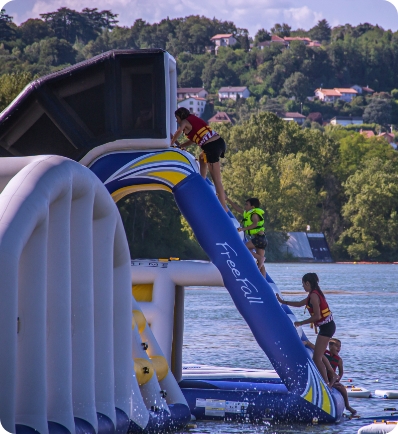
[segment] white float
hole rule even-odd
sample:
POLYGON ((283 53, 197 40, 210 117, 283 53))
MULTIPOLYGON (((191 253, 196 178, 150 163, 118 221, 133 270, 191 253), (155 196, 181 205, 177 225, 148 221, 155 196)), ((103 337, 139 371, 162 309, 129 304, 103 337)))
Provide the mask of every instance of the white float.
POLYGON ((361 387, 357 387, 353 385, 348 385, 350 386, 345 386, 346 388, 348 397, 363 398, 369 398, 372 396, 371 391, 361 387))
POLYGON ((398 390, 375 390, 375 396, 381 397, 387 399, 398 399, 398 390))
POLYGON ((358 430, 358 434, 384 434, 389 433, 394 434, 398 434, 398 421, 383 421, 381 422, 376 422, 374 423, 361 428, 358 430))

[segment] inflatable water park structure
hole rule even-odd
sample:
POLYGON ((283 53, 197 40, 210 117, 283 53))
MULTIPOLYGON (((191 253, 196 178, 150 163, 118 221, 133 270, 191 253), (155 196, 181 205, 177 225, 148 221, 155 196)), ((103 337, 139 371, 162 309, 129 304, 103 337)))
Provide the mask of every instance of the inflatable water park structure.
POLYGON ((3 272, 0 286, 0 422, 7 431, 21 433, 156 433, 182 429, 193 417, 197 419, 242 419, 254 422, 273 420, 330 423, 341 420, 344 407, 342 395, 326 386, 302 341, 307 339, 302 329, 293 326, 295 318, 288 306, 279 304, 275 296, 278 289, 269 275, 264 279, 236 229, 238 224, 232 214, 222 210, 211 183, 200 177, 197 161, 187 152, 169 146, 171 133, 175 132, 176 86, 176 62, 166 51, 156 50, 115 50, 36 80, 30 84, 0 115, 0 263, 3 272), (225 286, 260 346, 274 367, 274 371, 194 365, 183 366, 184 287, 191 285, 225 286), (131 260, 125 233, 115 202, 128 195, 144 190, 164 190, 170 192, 211 262, 146 260, 131 260))

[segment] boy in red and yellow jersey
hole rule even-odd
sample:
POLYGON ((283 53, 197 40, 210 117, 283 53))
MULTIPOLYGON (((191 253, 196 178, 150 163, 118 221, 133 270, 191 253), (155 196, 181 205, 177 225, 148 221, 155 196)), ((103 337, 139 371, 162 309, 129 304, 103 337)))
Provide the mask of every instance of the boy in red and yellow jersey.
POLYGON ((184 148, 196 143, 203 150, 199 158, 200 168, 200 172, 203 178, 206 178, 208 168, 214 183, 218 198, 224 209, 229 212, 225 200, 225 195, 221 177, 220 158, 224 158, 224 154, 226 150, 226 146, 225 142, 205 121, 190 113, 188 109, 181 107, 175 111, 175 115, 178 126, 178 128, 171 140, 170 146, 174 145, 181 134, 184 133, 188 140, 182 144, 178 144, 179 148, 184 148))

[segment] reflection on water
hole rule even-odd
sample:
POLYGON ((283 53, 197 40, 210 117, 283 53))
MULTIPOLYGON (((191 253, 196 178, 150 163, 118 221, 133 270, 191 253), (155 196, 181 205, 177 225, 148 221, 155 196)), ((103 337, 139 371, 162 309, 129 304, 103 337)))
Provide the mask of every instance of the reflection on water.
MULTIPOLYGON (((377 389, 398 389, 398 265, 310 264, 267 264, 267 270, 286 297, 291 300, 299 300, 305 297, 304 290, 300 291, 302 274, 312 271, 318 273, 321 288, 325 291, 337 325, 336 337, 342 340, 342 348, 341 355, 344 361, 344 378, 353 380, 352 384, 365 387, 373 392, 377 389)), ((222 288, 194 288, 186 291, 185 306, 185 321, 183 359, 184 363, 195 363, 234 367, 272 369, 271 364, 258 346, 248 327, 237 311, 226 289, 222 288)), ((197 422, 198 427, 189 432, 203 433, 356 433, 359 428, 371 422, 354 419, 338 425, 329 426, 281 425, 263 425, 259 426, 222 422, 197 422)), ((382 410, 387 407, 398 407, 398 400, 385 400, 377 398, 367 399, 351 398, 352 406, 357 409, 362 417, 370 417, 388 414, 382 410)), ((315 341, 315 336, 310 326, 305 326, 305 331, 310 340, 315 341)), ((300 320, 305 318, 302 308, 291 308, 300 320)))

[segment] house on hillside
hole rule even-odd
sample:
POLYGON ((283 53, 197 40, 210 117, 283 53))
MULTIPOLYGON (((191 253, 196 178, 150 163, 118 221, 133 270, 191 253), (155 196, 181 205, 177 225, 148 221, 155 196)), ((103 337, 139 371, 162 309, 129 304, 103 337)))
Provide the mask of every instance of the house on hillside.
POLYGON ((355 89, 349 88, 335 88, 334 90, 340 93, 341 95, 341 100, 345 101, 346 102, 351 102, 353 98, 357 96, 358 94, 358 93, 355 89))
POLYGON ((333 102, 340 99, 346 102, 351 102, 354 97, 358 95, 358 93, 355 89, 351 88, 344 88, 324 89, 320 88, 315 90, 315 96, 320 100, 326 102, 333 102))
POLYGON ((250 96, 250 92, 246 86, 229 86, 227 87, 222 87, 218 90, 218 94, 219 100, 220 101, 227 99, 231 99, 236 101, 238 97, 243 98, 247 98, 250 96))
POLYGON ((326 102, 330 102, 334 103, 337 100, 341 98, 341 94, 335 90, 333 89, 325 89, 319 88, 321 89, 316 89, 315 94, 316 97, 320 100, 326 102))
POLYGON ((231 119, 230 118, 226 112, 217 112, 215 115, 208 120, 208 123, 232 123, 231 119))
POLYGON ((374 132, 371 130, 362 130, 361 128, 360 133, 363 135, 367 138, 370 138, 375 136, 374 132))
POLYGON ((355 125, 359 125, 363 124, 363 118, 361 117, 349 117, 337 116, 333 118, 332 118, 330 122, 331 125, 338 125, 345 126, 354 124, 355 125))
POLYGON ((216 47, 223 46, 232 46, 237 43, 237 41, 233 35, 232 33, 228 34, 217 34, 212 37, 211 40, 216 47))
POLYGON ((177 99, 179 100, 183 100, 187 98, 192 97, 207 98, 208 94, 208 92, 203 88, 198 88, 177 88, 177 99))
POLYGON ((288 121, 293 121, 301 125, 303 124, 306 118, 307 117, 297 112, 286 112, 280 116, 283 120, 288 121))
POLYGON ((191 113, 199 117, 202 115, 205 109, 206 103, 206 99, 198 97, 190 97, 178 102, 178 108, 183 107, 187 108, 190 112, 191 113))
POLYGON ((396 143, 395 142, 395 138, 394 134, 386 132, 387 133, 381 133, 376 137, 384 138, 382 139, 386 140, 396 151, 398 147, 396 143))
POLYGON ((305 37, 285 37, 283 38, 286 42, 290 43, 294 41, 297 41, 302 42, 306 45, 308 45, 313 41, 309 38, 305 37))
POLYGON ((313 41, 312 41, 307 45, 310 47, 320 47, 322 46, 320 42, 315 40, 313 41))
POLYGON ((354 85, 350 87, 357 91, 359 95, 366 94, 364 95, 368 94, 370 95, 374 93, 375 91, 367 86, 365 87, 363 87, 358 85, 354 85))

